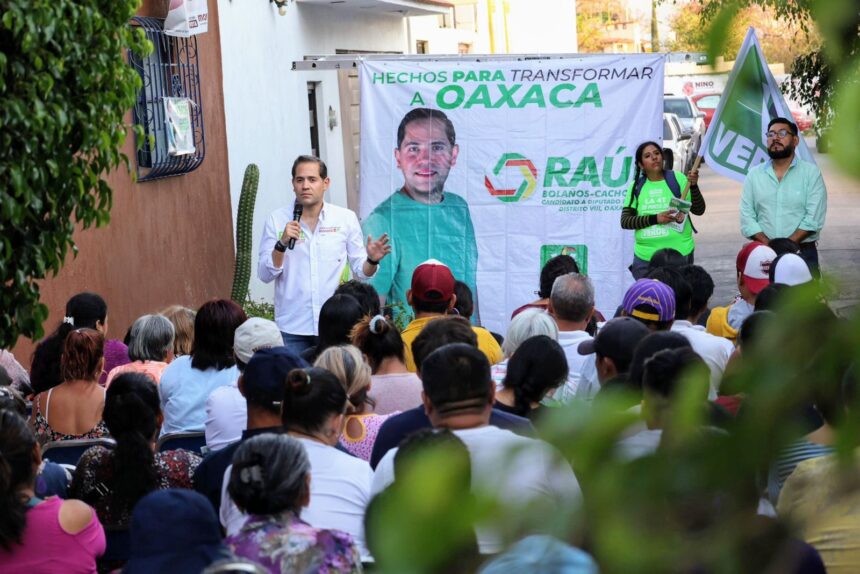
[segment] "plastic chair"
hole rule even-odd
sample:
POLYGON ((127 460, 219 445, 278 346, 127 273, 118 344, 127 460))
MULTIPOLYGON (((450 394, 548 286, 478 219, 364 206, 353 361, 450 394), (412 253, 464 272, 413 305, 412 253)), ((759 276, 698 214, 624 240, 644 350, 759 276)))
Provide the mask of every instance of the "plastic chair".
POLYGON ((49 442, 42 447, 42 458, 58 464, 76 466, 82 454, 89 448, 95 446, 104 446, 108 448, 113 448, 116 444, 114 440, 109 438, 99 438, 95 439, 78 439, 49 442))
POLYGON ((182 449, 194 452, 200 454, 204 454, 204 450, 206 445, 205 432, 183 432, 167 434, 158 439, 156 450, 160 452, 169 450, 182 449))

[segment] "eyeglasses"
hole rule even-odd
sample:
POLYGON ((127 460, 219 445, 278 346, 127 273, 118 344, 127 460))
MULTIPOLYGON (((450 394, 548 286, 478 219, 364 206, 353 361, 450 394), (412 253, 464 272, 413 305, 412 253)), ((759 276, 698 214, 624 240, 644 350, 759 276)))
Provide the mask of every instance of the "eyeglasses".
POLYGON ((769 139, 774 139, 778 137, 780 138, 784 138, 789 135, 794 135, 790 130, 782 129, 778 131, 767 131, 764 135, 769 139))

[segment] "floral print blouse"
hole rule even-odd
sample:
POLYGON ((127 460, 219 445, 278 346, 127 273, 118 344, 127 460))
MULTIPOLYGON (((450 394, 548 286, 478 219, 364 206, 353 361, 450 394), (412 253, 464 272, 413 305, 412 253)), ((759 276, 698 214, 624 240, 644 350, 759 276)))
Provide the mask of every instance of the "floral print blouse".
MULTIPOLYGON (((94 508, 100 521, 105 527, 118 528, 129 527, 132 508, 124 502, 115 498, 111 485, 113 474, 113 459, 112 450, 101 446, 95 446, 86 450, 76 466, 69 490, 69 497, 82 500, 94 508)), ((155 453, 155 464, 159 478, 158 489, 177 488, 193 489, 192 479, 193 474, 202 459, 199 455, 185 450, 171 450, 155 453)))
POLYGON ((334 530, 317 529, 304 522, 293 513, 288 511, 281 514, 261 516, 252 514, 237 534, 228 537, 225 542, 237 556, 256 562, 272 574, 338 574, 361 573, 362 569, 359 553, 348 534, 334 530))

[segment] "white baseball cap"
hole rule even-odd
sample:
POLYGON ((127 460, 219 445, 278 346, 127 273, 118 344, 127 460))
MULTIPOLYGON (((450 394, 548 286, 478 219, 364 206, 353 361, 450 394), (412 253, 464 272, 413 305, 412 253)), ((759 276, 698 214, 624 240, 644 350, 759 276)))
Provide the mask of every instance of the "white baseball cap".
POLYGON ((257 317, 253 317, 242 323, 236 330, 234 334, 234 343, 233 350, 238 360, 247 365, 256 351, 265 348, 270 348, 283 346, 283 337, 276 324, 269 320, 257 317))
POLYGON ((785 284, 785 285, 794 286, 811 282, 813 278, 806 262, 798 255, 791 253, 786 253, 776 258, 771 265, 770 276, 772 283, 785 284))

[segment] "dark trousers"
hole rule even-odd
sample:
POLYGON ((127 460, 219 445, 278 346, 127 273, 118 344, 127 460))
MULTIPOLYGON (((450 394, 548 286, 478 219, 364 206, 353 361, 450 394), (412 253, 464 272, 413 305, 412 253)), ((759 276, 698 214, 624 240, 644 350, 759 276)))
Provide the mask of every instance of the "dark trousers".
MULTIPOLYGON (((650 261, 646 261, 635 256, 633 262, 630 266, 629 269, 635 280, 638 280, 646 276, 650 270, 650 261)), ((694 251, 686 256, 687 260, 687 264, 694 264, 694 251)))
POLYGON ((817 246, 816 247, 817 242, 800 243, 800 256, 807 264, 813 277, 817 279, 821 278, 817 246))

